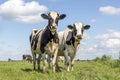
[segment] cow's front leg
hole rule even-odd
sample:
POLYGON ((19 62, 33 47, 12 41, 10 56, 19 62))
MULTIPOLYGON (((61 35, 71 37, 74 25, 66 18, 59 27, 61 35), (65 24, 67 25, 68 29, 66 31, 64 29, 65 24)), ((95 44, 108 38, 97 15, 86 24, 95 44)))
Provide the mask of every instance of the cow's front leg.
POLYGON ((69 67, 70 65, 70 60, 68 55, 68 51, 66 50, 64 51, 65 61, 65 67, 67 67, 67 71, 70 71, 69 67))
POLYGON ((76 51, 78 50, 74 50, 74 54, 72 54, 70 55, 71 61, 71 71, 73 71, 74 61, 76 60, 74 60, 76 55, 76 51))
POLYGON ((70 55, 71 63, 71 71, 73 71, 74 61, 76 60, 74 60, 76 55, 76 51, 74 49, 74 53, 70 55))
POLYGON ((43 65, 43 73, 47 72, 46 71, 46 62, 47 64, 46 58, 46 54, 44 53, 42 53, 42 57, 43 65))
POLYGON ((52 61, 50 60, 51 56, 49 54, 47 59, 48 65, 49 70, 51 67, 50 62, 52 61))
POLYGON ((71 71, 73 71, 74 62, 74 58, 71 58, 71 71))
POLYGON ((58 47, 56 47, 56 48, 53 54, 54 54, 54 56, 52 62, 52 67, 54 73, 55 71, 55 69, 56 65, 55 65, 58 52, 58 47))

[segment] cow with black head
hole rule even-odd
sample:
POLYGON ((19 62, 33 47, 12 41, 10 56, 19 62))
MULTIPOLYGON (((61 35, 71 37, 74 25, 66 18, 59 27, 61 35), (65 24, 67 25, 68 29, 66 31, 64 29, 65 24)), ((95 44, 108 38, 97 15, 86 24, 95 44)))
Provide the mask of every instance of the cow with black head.
POLYGON ((48 19, 48 25, 43 29, 37 30, 37 32, 34 31, 36 30, 33 30, 30 36, 31 49, 33 57, 34 71, 36 68, 36 54, 40 55, 38 57, 38 70, 40 70, 40 60, 44 61, 43 62, 43 72, 45 72, 46 58, 46 54, 51 55, 49 56, 53 56, 52 63, 53 72, 55 72, 55 68, 56 58, 58 51, 58 46, 59 40, 58 35, 56 30, 57 30, 58 25, 58 21, 65 18, 66 16, 65 14, 61 14, 61 15, 54 11, 52 11, 47 14, 41 14, 42 18, 46 19, 47 21, 48 19))
MULTIPOLYGON (((80 40, 84 39, 83 38, 83 34, 84 30, 88 30, 90 27, 90 25, 83 25, 83 23, 79 22, 76 23, 72 25, 68 25, 68 28, 66 30, 59 32, 58 31, 59 43, 59 47, 58 56, 64 56, 65 58, 65 66, 67 67, 67 71, 70 71, 70 67, 71 67, 71 71, 73 71, 74 59, 78 50, 79 44, 80 44, 80 40)), ((58 68, 59 68, 58 63, 56 63, 58 68)))

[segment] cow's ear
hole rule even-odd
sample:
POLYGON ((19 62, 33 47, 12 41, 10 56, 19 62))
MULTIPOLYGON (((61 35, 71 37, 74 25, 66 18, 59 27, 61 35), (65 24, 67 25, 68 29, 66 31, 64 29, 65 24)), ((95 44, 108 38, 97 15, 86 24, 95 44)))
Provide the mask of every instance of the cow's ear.
POLYGON ((45 19, 49 19, 49 16, 45 14, 41 14, 41 17, 45 19))
POLYGON ((71 29, 75 28, 71 25, 66 26, 70 29, 71 29))
POLYGON ((66 16, 66 14, 61 14, 59 17, 59 19, 64 19, 66 16))
POLYGON ((85 25, 84 28, 86 30, 88 30, 90 27, 90 25, 85 25))

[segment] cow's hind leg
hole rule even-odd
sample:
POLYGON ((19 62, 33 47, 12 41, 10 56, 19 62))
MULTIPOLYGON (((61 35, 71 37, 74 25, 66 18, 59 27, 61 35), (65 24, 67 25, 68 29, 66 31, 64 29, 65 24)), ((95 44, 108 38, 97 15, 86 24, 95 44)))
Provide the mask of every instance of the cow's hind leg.
POLYGON ((36 70, 36 55, 37 54, 33 53, 33 62, 34 70, 36 70))
POLYGON ((37 62, 38 60, 38 71, 40 71, 40 65, 41 55, 39 54, 38 58, 37 62))

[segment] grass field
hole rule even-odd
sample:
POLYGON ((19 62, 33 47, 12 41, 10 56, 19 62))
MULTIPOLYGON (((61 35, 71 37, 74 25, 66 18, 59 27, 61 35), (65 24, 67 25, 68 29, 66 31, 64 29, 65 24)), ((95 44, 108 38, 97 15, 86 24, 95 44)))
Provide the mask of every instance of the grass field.
MULTIPOLYGON (((44 74, 40 72, 40 73, 36 71, 33 71, 33 65, 31 63, 25 62, 0 62, 0 80, 120 80, 120 70, 119 66, 118 68, 113 68, 107 65, 105 65, 95 61, 78 61, 80 62, 75 62, 74 69, 75 70, 71 72, 67 72, 62 68, 61 67, 62 71, 60 72, 52 73, 51 69, 48 69, 47 67, 47 73, 44 74)), ((61 65, 62 67, 62 64, 61 65)))

